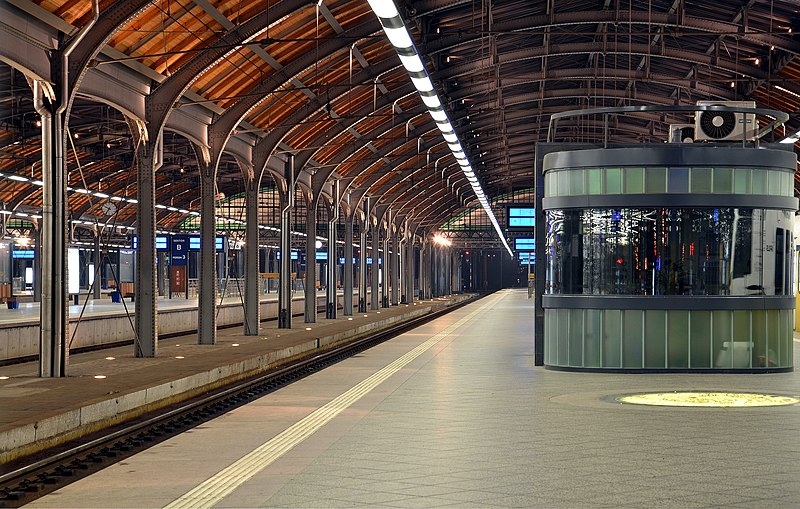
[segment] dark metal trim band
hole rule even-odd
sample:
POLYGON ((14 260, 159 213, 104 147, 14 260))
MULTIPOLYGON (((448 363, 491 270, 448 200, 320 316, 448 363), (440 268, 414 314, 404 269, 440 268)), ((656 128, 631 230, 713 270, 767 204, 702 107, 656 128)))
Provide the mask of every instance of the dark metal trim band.
POLYGON ((796 155, 779 147, 758 149, 738 147, 734 144, 730 146, 705 146, 701 144, 663 144, 655 146, 576 150, 566 150, 547 154, 544 159, 543 169, 545 173, 550 170, 559 169, 611 167, 612 168, 629 166, 640 167, 724 167, 765 168, 794 172, 796 165, 796 155))

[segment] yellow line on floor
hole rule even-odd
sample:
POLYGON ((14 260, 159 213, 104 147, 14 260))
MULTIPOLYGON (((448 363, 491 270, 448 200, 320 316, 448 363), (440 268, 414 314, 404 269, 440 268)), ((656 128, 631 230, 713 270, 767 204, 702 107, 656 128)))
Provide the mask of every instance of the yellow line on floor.
POLYGON ((208 479, 165 507, 165 509, 193 508, 210 508, 294 447, 310 436, 339 414, 419 356, 492 305, 503 296, 499 295, 488 302, 475 311, 455 322, 423 343, 337 397, 208 479))

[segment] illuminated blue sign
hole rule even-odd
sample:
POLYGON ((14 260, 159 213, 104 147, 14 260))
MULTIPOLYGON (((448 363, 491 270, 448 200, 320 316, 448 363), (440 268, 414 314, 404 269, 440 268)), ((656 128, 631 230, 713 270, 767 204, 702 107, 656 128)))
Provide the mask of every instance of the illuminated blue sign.
POLYGON ((507 209, 508 215, 508 228, 534 228, 535 224, 535 207, 510 207, 507 209))
POLYGON ((528 238, 520 237, 514 239, 514 245, 515 243, 514 249, 518 251, 535 251, 535 238, 528 238))

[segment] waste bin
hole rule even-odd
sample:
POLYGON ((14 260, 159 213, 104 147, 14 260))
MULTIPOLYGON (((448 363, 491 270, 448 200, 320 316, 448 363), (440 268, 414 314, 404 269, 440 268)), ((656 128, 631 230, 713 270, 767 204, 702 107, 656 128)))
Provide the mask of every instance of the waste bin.
POLYGON ((18 309, 19 307, 19 302, 14 298, 12 297, 7 300, 7 305, 8 309, 18 309))
POLYGON ((118 291, 112 291, 111 294, 111 299, 113 303, 121 303, 121 293, 118 291))

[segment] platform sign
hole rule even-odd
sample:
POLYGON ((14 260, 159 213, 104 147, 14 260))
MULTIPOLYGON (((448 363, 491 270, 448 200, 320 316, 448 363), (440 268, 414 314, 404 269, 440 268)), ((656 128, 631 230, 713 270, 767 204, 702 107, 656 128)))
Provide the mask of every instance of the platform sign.
MULTIPOLYGON (((191 251, 195 251, 200 250, 201 239, 199 235, 193 235, 188 237, 188 249, 191 251)), ((223 251, 225 243, 225 237, 221 236, 215 236, 215 247, 216 251, 223 251)))
POLYGON ((523 265, 529 265, 527 264, 535 265, 535 252, 518 252, 518 258, 519 262, 523 265))
POLYGON ((170 292, 182 293, 187 291, 187 284, 186 269, 185 265, 179 266, 173 265, 170 269, 170 292))
MULTIPOLYGON (((165 251, 169 251, 169 237, 165 235, 156 235, 155 240, 156 250, 161 252, 165 251)), ((138 236, 133 235, 132 243, 133 249, 138 249, 138 236)))
POLYGON ((509 229, 524 230, 532 230, 535 226, 535 207, 531 206, 507 206, 507 226, 509 229))
MULTIPOLYGON (((298 251, 291 251, 291 260, 299 260, 299 255, 298 251)), ((279 250, 277 251, 276 252, 276 260, 280 260, 281 259, 281 255, 279 250)))
POLYGON ((535 251, 535 238, 518 237, 514 239, 514 249, 517 251, 535 251))
POLYGON ((171 257, 170 261, 172 266, 185 266, 187 262, 189 246, 189 240, 188 236, 182 235, 177 235, 172 237, 171 250, 171 257))
POLYGON ((315 259, 318 261, 327 261, 328 259, 328 255, 327 251, 317 251, 315 255, 315 259))

